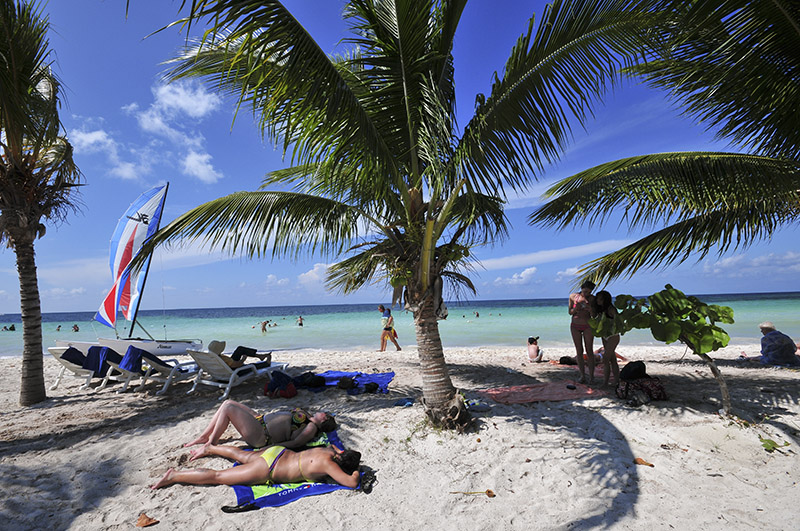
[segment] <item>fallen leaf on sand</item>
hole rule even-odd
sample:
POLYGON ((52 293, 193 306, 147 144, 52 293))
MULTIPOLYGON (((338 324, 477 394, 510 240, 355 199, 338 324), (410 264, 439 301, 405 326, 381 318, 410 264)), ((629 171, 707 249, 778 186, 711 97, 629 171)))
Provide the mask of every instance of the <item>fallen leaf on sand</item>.
POLYGON ((143 511, 139 516, 135 527, 147 527, 159 523, 159 521, 146 515, 143 511))
POLYGON ((654 467, 654 464, 648 462, 641 458, 638 457, 634 459, 634 463, 639 465, 643 465, 651 467, 654 467))
POLYGON ((487 491, 473 491, 469 492, 463 491, 452 491, 449 493, 454 494, 458 494, 456 493, 471 495, 475 495, 484 494, 488 497, 491 498, 496 497, 496 494, 490 489, 485 490, 487 491))

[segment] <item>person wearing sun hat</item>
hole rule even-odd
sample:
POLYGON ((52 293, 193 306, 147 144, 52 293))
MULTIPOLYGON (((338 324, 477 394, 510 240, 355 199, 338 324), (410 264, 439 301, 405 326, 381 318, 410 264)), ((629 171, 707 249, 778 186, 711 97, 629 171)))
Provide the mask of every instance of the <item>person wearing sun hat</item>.
POLYGON ((788 336, 777 330, 774 324, 768 320, 758 325, 763 335, 761 339, 761 355, 759 360, 762 364, 771 365, 794 366, 800 366, 800 358, 796 355, 797 347, 793 340, 788 336))

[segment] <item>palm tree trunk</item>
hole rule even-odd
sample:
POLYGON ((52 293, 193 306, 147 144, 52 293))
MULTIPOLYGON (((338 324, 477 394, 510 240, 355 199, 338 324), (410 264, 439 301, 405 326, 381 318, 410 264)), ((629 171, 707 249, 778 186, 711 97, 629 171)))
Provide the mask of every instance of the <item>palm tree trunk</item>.
POLYGON ((451 381, 444 357, 437 319, 434 312, 434 304, 432 298, 428 297, 422 303, 414 316, 417 341, 423 384, 423 403, 426 409, 426 414, 435 425, 462 431, 471 425, 472 419, 464 406, 461 395, 457 393, 451 381))
POLYGON ((33 240, 28 238, 15 239, 15 250, 20 287, 21 315, 23 334, 23 355, 20 400, 20 405, 27 406, 40 402, 46 399, 43 371, 43 360, 41 314, 41 309, 34 250, 33 240))

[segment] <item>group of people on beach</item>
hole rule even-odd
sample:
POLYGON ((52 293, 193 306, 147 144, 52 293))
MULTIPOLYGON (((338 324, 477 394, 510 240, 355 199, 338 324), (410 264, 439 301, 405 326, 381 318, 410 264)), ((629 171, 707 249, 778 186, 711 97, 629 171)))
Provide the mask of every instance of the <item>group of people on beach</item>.
POLYGON ((184 447, 203 445, 191 451, 190 461, 209 456, 220 456, 236 461, 241 465, 221 471, 203 468, 183 470, 169 469, 162 478, 150 488, 157 489, 180 483, 200 485, 222 485, 311 482, 330 478, 342 485, 356 489, 360 483, 359 469, 361 456, 357 451, 338 448, 333 445, 300 450, 317 437, 320 432, 332 432, 337 426, 334 417, 325 411, 312 414, 300 408, 266 414, 261 414, 238 402, 229 399, 220 406, 205 430, 195 439, 185 444, 184 447), (247 444, 258 449, 250 452, 234 446, 219 445, 219 440, 229 425, 233 425, 247 444))

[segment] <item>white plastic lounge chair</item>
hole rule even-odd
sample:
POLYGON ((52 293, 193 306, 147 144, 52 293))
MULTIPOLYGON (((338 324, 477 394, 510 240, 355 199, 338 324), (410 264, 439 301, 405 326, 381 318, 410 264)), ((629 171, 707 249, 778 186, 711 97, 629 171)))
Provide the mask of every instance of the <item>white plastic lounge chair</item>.
POLYGON ((143 361, 147 366, 142 382, 134 391, 141 391, 149 380, 159 382, 164 382, 164 386, 155 394, 160 395, 165 393, 171 384, 196 377, 200 369, 196 362, 190 361, 181 363, 176 359, 163 360, 154 355, 143 350, 143 361))
POLYGON ((110 380, 123 382, 123 386, 115 392, 122 393, 126 391, 132 381, 143 377, 143 373, 141 369, 141 349, 130 345, 124 357, 119 358, 117 353, 109 348, 110 353, 116 354, 116 356, 110 355, 104 360, 110 367, 97 391, 104 389, 110 380))
POLYGON ((193 386, 186 394, 193 393, 200 384, 215 386, 225 390, 219 401, 228 397, 232 388, 252 378, 264 375, 268 376, 273 370, 285 369, 289 363, 263 363, 246 364, 233 370, 220 356, 225 344, 224 342, 211 341, 208 346, 208 350, 197 350, 187 349, 187 353, 191 356, 200 368, 193 386))
POLYGON ((77 349, 73 347, 48 347, 48 350, 54 358, 60 362, 62 366, 60 371, 54 383, 49 390, 56 390, 65 373, 68 370, 77 378, 85 379, 84 384, 80 386, 80 390, 88 388, 94 373, 91 369, 83 369, 82 365, 85 360, 85 355, 77 349), (62 357, 66 352, 66 359, 62 357), (67 353, 68 349, 71 352, 67 353))

